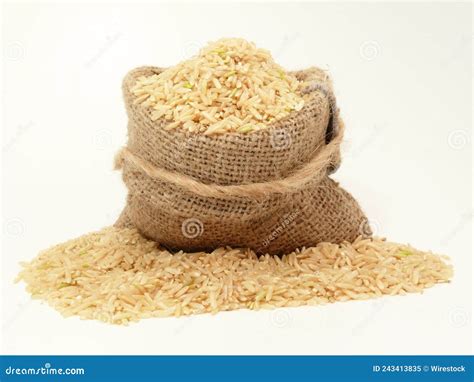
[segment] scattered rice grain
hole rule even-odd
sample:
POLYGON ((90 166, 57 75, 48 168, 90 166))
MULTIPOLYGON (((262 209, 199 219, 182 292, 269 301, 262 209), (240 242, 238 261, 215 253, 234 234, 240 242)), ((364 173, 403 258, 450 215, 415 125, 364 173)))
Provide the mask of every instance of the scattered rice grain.
POLYGON ((66 316, 77 315, 84 319, 95 319, 116 324, 124 324, 144 318, 187 315, 245 308, 256 309, 320 304, 329 302, 366 299, 380 296, 420 292, 438 283, 449 282, 453 273, 452 266, 446 263, 446 258, 404 245, 388 242, 381 238, 363 239, 359 238, 353 243, 332 244, 324 243, 283 256, 257 256, 249 249, 220 248, 210 253, 178 253, 174 255, 143 237, 135 230, 109 227, 104 229, 55 246, 41 253, 29 263, 22 263, 23 269, 17 278, 27 283, 27 290, 36 298, 41 298, 66 316), (344 261, 350 253, 352 265, 344 261))

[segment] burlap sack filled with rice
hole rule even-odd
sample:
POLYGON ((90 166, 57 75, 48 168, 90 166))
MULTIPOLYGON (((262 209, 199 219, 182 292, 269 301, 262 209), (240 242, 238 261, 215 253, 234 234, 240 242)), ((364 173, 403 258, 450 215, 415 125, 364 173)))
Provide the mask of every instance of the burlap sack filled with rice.
POLYGON ((116 165, 123 170, 123 179, 129 190, 126 207, 116 224, 120 227, 136 227, 143 235, 171 248, 189 251, 210 249, 225 245, 252 248, 258 253, 280 254, 326 241, 334 243, 353 240, 361 234, 370 234, 366 219, 356 200, 328 176, 340 165, 339 149, 343 134, 343 125, 338 112, 330 80, 325 72, 315 68, 288 74, 273 61, 269 53, 243 40, 227 39, 218 41, 201 50, 199 55, 172 68, 141 67, 132 71, 124 79, 123 90, 129 121, 127 146, 117 154, 116 165))

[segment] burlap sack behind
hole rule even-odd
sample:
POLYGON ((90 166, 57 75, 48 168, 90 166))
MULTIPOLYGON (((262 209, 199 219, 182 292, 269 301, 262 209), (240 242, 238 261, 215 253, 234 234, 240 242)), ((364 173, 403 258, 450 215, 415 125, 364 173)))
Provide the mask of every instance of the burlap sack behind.
POLYGON ((355 239, 361 233, 368 234, 367 220, 354 199, 327 176, 340 165, 339 146, 342 135, 342 126, 333 95, 331 82, 325 72, 315 68, 294 73, 298 78, 310 82, 304 108, 264 130, 248 134, 231 133, 214 136, 195 134, 176 129, 169 131, 163 130, 164 120, 152 121, 150 109, 134 104, 134 96, 129 92, 139 76, 160 73, 163 69, 151 67, 143 67, 131 71, 124 80, 123 89, 129 121, 129 134, 127 147, 117 156, 117 166, 123 169, 123 178, 129 190, 126 207, 116 225, 138 228, 142 234, 170 248, 190 251, 215 248, 224 245, 252 248, 260 253, 280 254, 305 246, 311 246, 323 241, 338 242, 355 239))

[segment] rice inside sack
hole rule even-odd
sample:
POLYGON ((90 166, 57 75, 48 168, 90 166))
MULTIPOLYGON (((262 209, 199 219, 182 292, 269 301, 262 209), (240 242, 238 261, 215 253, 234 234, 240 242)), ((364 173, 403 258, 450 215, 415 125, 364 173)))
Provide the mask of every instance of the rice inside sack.
MULTIPOLYGON (((305 102, 293 104, 294 108, 285 116, 245 133, 234 131, 228 126, 222 131, 209 134, 210 125, 197 127, 193 132, 176 119, 170 120, 165 114, 156 119, 156 105, 139 99, 144 94, 137 94, 137 84, 145 78, 158 78, 171 70, 154 67, 141 67, 130 72, 124 80, 123 89, 129 120, 129 137, 127 145, 117 156, 116 166, 123 170, 123 178, 129 190, 126 207, 116 226, 137 228, 142 234, 170 248, 194 251, 228 245, 235 247, 248 247, 259 253, 277 254, 291 251, 298 247, 311 246, 324 241, 336 243, 353 240, 361 234, 371 235, 367 220, 355 199, 327 176, 338 167, 340 161, 339 148, 343 134, 343 127, 333 93, 331 80, 325 71, 315 68, 285 74, 285 78, 296 78, 299 89, 293 94, 305 102)), ((214 92, 216 85, 210 79, 208 92, 214 92)), ((181 117, 173 111, 173 118, 181 117)))
POLYGON ((169 122, 165 129, 182 127, 192 132, 200 132, 208 135, 234 131, 245 133, 266 128, 274 121, 286 117, 290 112, 302 110, 304 99, 297 93, 302 84, 294 75, 288 74, 274 62, 268 51, 257 48, 254 44, 241 39, 222 39, 202 49, 198 55, 158 74, 139 77, 131 90, 136 97, 135 102, 152 108, 151 120, 162 118, 169 122))

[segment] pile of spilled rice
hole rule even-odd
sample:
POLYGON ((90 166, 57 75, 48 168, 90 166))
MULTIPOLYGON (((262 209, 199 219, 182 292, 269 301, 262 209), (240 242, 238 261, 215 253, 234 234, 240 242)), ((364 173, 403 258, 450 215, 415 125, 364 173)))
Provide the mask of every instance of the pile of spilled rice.
POLYGON ((27 283, 27 288, 34 298, 43 299, 66 316, 77 315, 86 319, 95 319, 117 324, 124 324, 144 318, 186 315, 244 308, 253 309, 266 309, 280 307, 322 304, 339 301, 367 299, 381 296, 419 292, 440 282, 447 282, 452 276, 452 269, 438 256, 403 245, 387 242, 381 239, 359 238, 352 243, 333 244, 321 243, 314 247, 301 249, 283 256, 264 255, 259 257, 250 249, 219 248, 211 252, 186 253, 182 251, 171 253, 152 241, 145 239, 134 229, 105 228, 101 231, 78 238, 46 250, 30 263, 26 264, 18 277, 27 283))
POLYGON ((266 309, 366 299, 417 292, 452 279, 453 271, 448 258, 372 236, 368 221, 356 200, 329 177, 340 165, 339 149, 344 129, 328 75, 317 67, 297 72, 287 72, 272 60, 270 53, 242 39, 221 39, 203 48, 198 55, 171 68, 141 67, 126 75, 123 87, 129 122, 129 141, 116 157, 116 168, 122 170, 128 193, 126 206, 115 225, 49 248, 24 266, 17 279, 25 282, 32 297, 45 301, 64 315, 124 324, 145 318, 188 315, 242 309, 266 309))

